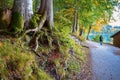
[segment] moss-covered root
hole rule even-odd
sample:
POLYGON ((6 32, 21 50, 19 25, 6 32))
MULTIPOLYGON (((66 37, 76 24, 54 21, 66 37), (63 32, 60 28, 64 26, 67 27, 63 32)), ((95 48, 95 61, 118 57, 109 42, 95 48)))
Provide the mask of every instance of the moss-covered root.
POLYGON ((11 28, 10 31, 14 34, 19 33, 23 30, 24 24, 24 19, 22 15, 20 15, 22 14, 18 12, 14 12, 12 13, 12 17, 11 26, 10 24, 11 28))

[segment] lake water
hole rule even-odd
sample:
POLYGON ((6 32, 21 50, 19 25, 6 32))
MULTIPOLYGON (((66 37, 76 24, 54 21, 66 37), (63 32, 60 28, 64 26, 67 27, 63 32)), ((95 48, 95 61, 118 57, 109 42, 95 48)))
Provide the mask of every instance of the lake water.
MULTIPOLYGON (((112 38, 111 37, 113 34, 108 33, 110 34, 105 33, 107 34, 102 34, 103 38, 103 42, 107 43, 111 43, 112 42, 112 38)), ((93 40, 95 36, 100 35, 101 34, 98 33, 94 34, 90 34, 89 36, 89 40, 93 40)))

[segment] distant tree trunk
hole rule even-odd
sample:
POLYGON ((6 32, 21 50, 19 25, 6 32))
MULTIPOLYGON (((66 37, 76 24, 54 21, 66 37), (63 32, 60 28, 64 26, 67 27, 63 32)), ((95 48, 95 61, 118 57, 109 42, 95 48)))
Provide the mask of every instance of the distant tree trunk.
POLYGON ((83 30, 83 25, 81 25, 81 27, 79 29, 79 36, 82 36, 84 31, 83 30))
POLYGON ((80 28, 79 30, 79 36, 83 35, 82 34, 82 30, 80 28))
POLYGON ((79 31, 79 22, 78 13, 77 11, 77 15, 76 24, 76 31, 80 32, 79 31))
POLYGON ((73 33, 77 31, 78 19, 78 15, 76 9, 74 15, 74 21, 72 33, 73 31, 73 33))
POLYGON ((90 32, 92 27, 90 25, 87 36, 87 40, 88 40, 90 32))
POLYGON ((49 28, 53 28, 54 27, 53 16, 53 0, 41 0, 41 3, 40 8, 38 12, 38 14, 39 14, 43 15, 46 11, 46 16, 47 14, 46 19, 44 26, 49 28))

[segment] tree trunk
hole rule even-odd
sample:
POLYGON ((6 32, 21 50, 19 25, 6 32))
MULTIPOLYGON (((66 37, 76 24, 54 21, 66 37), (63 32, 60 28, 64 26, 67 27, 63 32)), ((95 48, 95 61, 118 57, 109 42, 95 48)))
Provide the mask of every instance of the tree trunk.
POLYGON ((74 18, 74 23, 72 33, 73 31, 73 33, 77 31, 78 19, 77 11, 75 9, 74 18))
POLYGON ((87 36, 87 41, 92 27, 90 25, 87 36))
POLYGON ((12 20, 10 25, 11 27, 10 31, 14 33, 12 34, 15 34, 21 32, 23 30, 24 22, 24 17, 23 17, 25 13, 25 5, 23 1, 25 0, 14 0, 14 3, 12 13, 12 20))
POLYGON ((53 28, 54 27, 53 16, 53 0, 41 0, 41 3, 40 8, 38 12, 38 14, 43 15, 46 11, 46 16, 47 14, 46 19, 44 26, 48 28, 53 28))
POLYGON ((14 0, 14 3, 12 11, 12 20, 10 25, 11 27, 10 31, 14 32, 13 33, 13 34, 20 33, 23 29, 25 25, 27 28, 30 19, 31 19, 33 12, 32 8, 33 4, 32 6, 32 0, 14 0))
POLYGON ((83 25, 81 25, 81 27, 79 29, 79 36, 82 36, 84 31, 83 30, 83 25))
POLYGON ((24 0, 14 0, 13 10, 11 11, 16 12, 17 12, 21 14, 23 16, 25 16, 25 5, 24 0))
POLYGON ((28 27, 29 26, 29 22, 32 17, 33 13, 33 1, 31 0, 24 0, 25 6, 25 13, 24 17, 25 21, 25 26, 28 27))
POLYGON ((83 32, 83 29, 80 28, 79 31, 79 36, 82 36, 83 32))

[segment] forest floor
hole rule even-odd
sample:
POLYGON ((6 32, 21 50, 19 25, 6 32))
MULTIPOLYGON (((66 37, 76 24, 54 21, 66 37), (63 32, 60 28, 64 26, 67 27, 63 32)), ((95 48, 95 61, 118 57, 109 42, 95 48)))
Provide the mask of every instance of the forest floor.
MULTIPOLYGON (((69 80, 120 80, 120 48, 115 47, 111 45, 107 44, 100 45, 99 43, 90 41, 82 42, 82 43, 77 39, 75 37, 71 36, 71 38, 75 40, 77 44, 81 45, 83 46, 82 50, 85 51, 86 51, 87 54, 85 55, 87 55, 85 64, 83 66, 81 69, 82 70, 71 79, 69 80)), ((10 39, 11 37, 6 35, 6 37, 5 37, 1 35, 0 36, 0 41, 3 41, 8 38, 10 39)))
POLYGON ((90 80, 120 80, 120 48, 115 47, 111 45, 105 44, 101 45, 98 43, 90 41, 86 41, 88 47, 89 47, 91 58, 91 65, 93 74, 93 78, 90 80))
MULTIPOLYGON (((91 68, 91 64, 88 63, 91 63, 90 60, 91 62, 90 58, 90 54, 87 52, 89 52, 88 49, 89 51, 88 47, 84 46, 80 48, 80 49, 83 54, 82 53, 81 56, 86 55, 85 56, 87 55, 87 58, 83 57, 81 58, 84 59, 83 63, 81 59, 78 59, 78 56, 80 56, 80 55, 76 55, 71 57, 74 57, 76 61, 77 60, 80 62, 80 71, 78 71, 79 73, 74 75, 73 73, 72 73, 68 75, 72 76, 72 79, 69 80, 91 80, 92 79, 92 75, 91 71, 92 69, 91 68)), ((2 42, 6 40, 11 40, 13 45, 14 42, 16 44, 15 40, 16 42, 16 37, 15 39, 9 35, 1 33, 0 36, 0 41, 2 42)), ((82 42, 82 43, 78 40, 79 39, 73 38, 76 42, 77 44, 81 45, 85 44, 82 42)), ((1 42, 0 46, 4 45, 2 43, 1 42)), ((68 80, 70 79, 66 79, 64 80, 68 80)), ((74 63, 75 61, 71 62, 74 63)))

